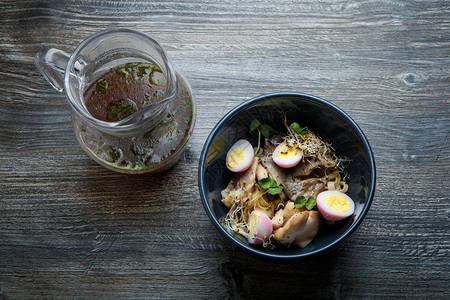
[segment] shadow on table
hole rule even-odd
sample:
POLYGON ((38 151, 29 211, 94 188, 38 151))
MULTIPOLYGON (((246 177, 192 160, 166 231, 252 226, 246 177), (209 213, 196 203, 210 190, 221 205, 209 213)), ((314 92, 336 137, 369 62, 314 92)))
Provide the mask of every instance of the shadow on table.
POLYGON ((231 299, 321 299, 340 298, 341 291, 343 287, 344 269, 340 267, 346 255, 342 248, 346 247, 342 245, 340 247, 328 253, 304 259, 289 261, 267 260, 238 251, 239 254, 233 253, 228 257, 227 261, 221 264, 219 268, 231 299))

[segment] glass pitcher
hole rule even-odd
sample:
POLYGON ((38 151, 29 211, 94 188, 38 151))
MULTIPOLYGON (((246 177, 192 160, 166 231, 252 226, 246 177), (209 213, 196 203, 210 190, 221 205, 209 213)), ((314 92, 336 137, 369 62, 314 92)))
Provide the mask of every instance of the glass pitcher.
POLYGON ((72 109, 72 122, 77 140, 86 153, 101 165, 117 172, 129 174, 145 174, 154 175, 165 171, 175 165, 186 146, 194 128, 196 113, 191 90, 186 80, 175 72, 163 47, 151 37, 140 31, 124 28, 113 28, 96 33, 84 40, 71 55, 58 49, 46 48, 36 54, 35 65, 49 83, 60 92, 64 91, 72 109))

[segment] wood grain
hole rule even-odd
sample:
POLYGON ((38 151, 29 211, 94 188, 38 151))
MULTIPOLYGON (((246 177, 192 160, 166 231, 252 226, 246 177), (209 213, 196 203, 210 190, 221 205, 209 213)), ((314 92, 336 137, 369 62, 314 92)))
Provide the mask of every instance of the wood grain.
POLYGON ((298 299, 449 298, 449 196, 450 56, 450 3, 446 1, 343 1, 100 1, 2 0, 0 13, 0 163, 0 299, 51 298, 259 299, 263 298, 298 299), (229 110, 248 98, 273 91, 300 91, 325 98, 342 108, 358 123, 370 141, 377 162, 377 190, 371 209, 361 226, 340 248, 324 256, 283 264, 252 257, 235 248, 218 233, 205 214, 198 193, 196 173, 202 145, 215 123, 229 110), (176 167, 159 178, 132 178, 110 172, 88 158, 74 140, 70 119, 70 109, 64 97, 49 86, 33 65, 34 54, 45 45, 71 52, 86 37, 99 30, 115 26, 133 27, 154 36, 167 50, 176 68, 191 84, 197 106, 197 126, 187 149, 176 167))

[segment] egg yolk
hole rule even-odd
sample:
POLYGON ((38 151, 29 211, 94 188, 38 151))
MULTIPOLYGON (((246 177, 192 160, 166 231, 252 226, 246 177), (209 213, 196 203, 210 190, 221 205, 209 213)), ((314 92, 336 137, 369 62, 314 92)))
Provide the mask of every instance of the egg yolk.
POLYGON ((279 157, 283 159, 291 159, 295 157, 297 155, 298 151, 296 148, 292 148, 287 146, 288 145, 285 145, 281 147, 278 152, 279 153, 279 157))
POLYGON ((342 213, 347 213, 350 209, 350 204, 347 199, 339 195, 336 195, 332 194, 334 195, 329 195, 324 198, 324 201, 327 206, 334 211, 342 213))
POLYGON ((230 154, 227 159, 227 162, 226 162, 229 168, 234 168, 242 164, 244 161, 246 157, 246 154, 244 150, 242 149, 237 148, 233 150, 232 150, 230 154))
POLYGON ((249 230, 250 235, 251 234, 254 234, 255 230, 256 232, 257 220, 257 215, 253 216, 251 217, 253 218, 250 218, 248 226, 249 230))

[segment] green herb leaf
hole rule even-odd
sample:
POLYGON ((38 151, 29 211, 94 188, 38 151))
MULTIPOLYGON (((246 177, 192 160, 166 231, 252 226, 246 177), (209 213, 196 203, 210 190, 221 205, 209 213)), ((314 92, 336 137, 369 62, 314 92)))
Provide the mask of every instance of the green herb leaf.
POLYGON ((134 155, 138 156, 142 156, 141 155, 145 154, 146 151, 147 150, 138 145, 132 145, 130 146, 130 150, 134 155))
POLYGON ((107 108, 107 120, 110 121, 118 121, 123 119, 129 116, 137 111, 137 106, 135 102, 129 99, 121 99, 123 100, 116 101, 111 103, 107 108))
POLYGON ((262 125, 261 126, 261 133, 264 137, 269 138, 270 138, 274 131, 272 127, 268 125, 264 124, 262 125))
POLYGON ((152 65, 151 67, 153 72, 158 72, 162 73, 161 69, 157 66, 156 65, 152 65))
POLYGON ((267 188, 268 194, 272 195, 276 195, 282 192, 283 188, 283 186, 275 186, 277 187, 272 187, 268 189, 267 188))
POLYGON ((149 81, 150 83, 155 85, 158 86, 160 85, 159 81, 156 77, 155 79, 153 78, 154 72, 158 72, 162 73, 160 69, 156 66, 152 65, 153 66, 150 66, 151 71, 148 74, 149 81))
POLYGON ((125 67, 119 67, 114 70, 114 72, 122 77, 122 78, 127 79, 129 75, 129 73, 126 69, 125 67))
POLYGON ((293 122, 289 127, 291 129, 296 133, 302 135, 306 134, 308 132, 308 128, 306 127, 301 127, 297 122, 293 122))
POLYGON ((96 84, 96 91, 99 92, 104 92, 106 91, 108 87, 108 83, 104 80, 100 81, 96 84))
POLYGON ((152 72, 152 68, 150 66, 144 65, 139 65, 138 68, 139 73, 141 73, 143 75, 147 74, 147 75, 151 73, 152 72))
POLYGON ((312 197, 309 197, 305 204, 306 208, 309 210, 313 209, 316 204, 316 202, 315 198, 311 196, 312 197))
POLYGON ((255 119, 251 122, 250 127, 250 132, 252 132, 258 128, 261 124, 259 120, 255 119))
POLYGON ((305 206, 306 202, 307 202, 304 196, 298 196, 295 200, 294 204, 295 208, 303 208, 301 207, 305 206))
POLYGON ((263 188, 267 190, 268 194, 272 195, 276 195, 280 193, 283 189, 283 187, 281 186, 277 186, 277 182, 274 179, 267 177, 258 181, 258 184, 263 188))
POLYGON ((262 188, 266 189, 275 188, 277 185, 276 181, 274 179, 267 177, 258 181, 258 183, 262 188))
POLYGON ((150 94, 146 93, 145 94, 145 98, 146 98, 143 102, 142 100, 142 105, 144 106, 152 102, 152 96, 150 94))
POLYGON ((154 97, 156 97, 156 99, 159 99, 163 97, 164 95, 164 91, 160 90, 159 90, 154 93, 154 97))
POLYGON ((151 78, 150 82, 157 86, 161 85, 159 83, 159 81, 156 77, 156 79, 151 78))
POLYGON ((106 153, 108 156, 108 158, 106 160, 109 162, 116 162, 121 158, 123 154, 122 155, 122 150, 119 149, 114 147, 115 148, 110 147, 110 150, 106 153))

